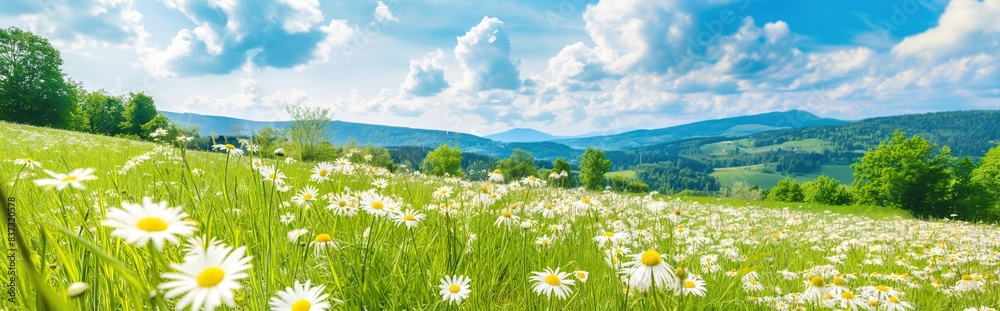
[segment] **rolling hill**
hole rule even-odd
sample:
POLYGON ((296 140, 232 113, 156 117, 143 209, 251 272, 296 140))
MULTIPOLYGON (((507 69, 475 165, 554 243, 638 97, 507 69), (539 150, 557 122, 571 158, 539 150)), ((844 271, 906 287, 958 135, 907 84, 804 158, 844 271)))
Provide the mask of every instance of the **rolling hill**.
POLYGON ((637 130, 619 134, 584 138, 564 139, 554 141, 576 148, 584 148, 591 146, 606 150, 619 150, 654 145, 692 138, 703 137, 739 137, 764 132, 785 129, 849 124, 846 121, 819 117, 809 112, 798 110, 783 111, 713 120, 709 120, 671 127, 648 130, 637 130))
POLYGON ((484 136, 484 138, 502 142, 535 142, 556 140, 565 137, 554 136, 537 130, 525 128, 515 128, 513 129, 498 133, 484 136))

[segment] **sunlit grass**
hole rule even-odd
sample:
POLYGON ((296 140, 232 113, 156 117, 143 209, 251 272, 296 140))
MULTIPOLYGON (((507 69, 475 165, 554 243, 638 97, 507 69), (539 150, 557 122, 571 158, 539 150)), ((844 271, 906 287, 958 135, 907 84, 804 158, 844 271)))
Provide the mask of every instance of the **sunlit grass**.
MULTIPOLYGON (((253 157, 181 150, 170 146, 0 123, 0 139, 7 144, 0 154, 0 177, 17 201, 17 218, 32 255, 30 265, 18 264, 16 310, 38 310, 38 285, 53 289, 59 301, 79 310, 142 310, 174 307, 181 297, 165 297, 163 273, 175 270, 170 264, 185 262, 192 246, 185 237, 181 245, 166 243, 161 252, 152 246, 138 247, 112 235, 113 228, 102 224, 110 210, 126 202, 140 202, 146 197, 182 208, 196 227, 194 236, 214 239, 233 248, 244 247, 252 265, 233 297, 237 310, 267 310, 273 297, 296 282, 321 285, 333 310, 400 310, 404 309, 523 310, 564 309, 578 310, 625 309, 717 310, 828 309, 824 304, 838 299, 808 302, 801 298, 807 283, 819 275, 832 285, 836 277, 854 276, 846 286, 860 297, 865 286, 887 286, 902 293, 896 298, 921 310, 952 310, 980 306, 996 307, 1000 297, 997 287, 999 228, 955 222, 915 220, 898 210, 761 202, 742 202, 698 197, 670 198, 627 195, 430 178, 406 172, 389 173, 358 164, 353 174, 333 173, 326 180, 310 181, 315 164, 266 159, 261 164, 284 173, 287 192, 259 173, 253 157), (673 289, 640 292, 626 287, 624 264, 652 249, 660 253, 679 279, 671 288, 696 275, 705 282, 706 295, 677 295, 673 289), (353 216, 338 215, 327 195, 372 197, 372 193, 401 203, 400 209, 426 216, 412 227, 358 208, 353 216), (532 273, 558 268, 565 272, 587 271, 586 283, 577 279, 564 299, 539 295, 533 289, 532 273), (90 166, 99 179, 85 182, 86 189, 49 190, 35 186, 32 181, 47 177, 42 169, 63 173, 90 166), (444 277, 468 276, 470 293, 459 303, 448 302, 441 294, 444 277), (983 292, 956 287, 965 275, 982 283, 983 292), (27 170, 11 161, 29 157, 41 163, 41 169, 27 170), (71 299, 66 289, 75 282, 88 283, 89 289, 71 299), (44 284, 36 284, 26 277, 29 268, 41 271, 44 284), (620 238, 602 244, 594 240, 610 232, 620 238), (442 186, 452 187, 451 197, 434 197, 442 186), (749 278, 762 286, 760 291, 746 291, 749 278), (303 197, 301 190, 315 186, 318 196, 303 197), (149 156, 124 171, 129 162, 141 155, 149 156), (302 229, 308 232, 291 240, 288 233, 302 229), (383 190, 372 182, 384 178, 388 184, 383 190), (504 217, 518 218, 507 227, 504 217)), ((0 281, 9 282, 9 276, 0 273, 0 281)), ((209 273, 202 281, 214 284, 209 273)))

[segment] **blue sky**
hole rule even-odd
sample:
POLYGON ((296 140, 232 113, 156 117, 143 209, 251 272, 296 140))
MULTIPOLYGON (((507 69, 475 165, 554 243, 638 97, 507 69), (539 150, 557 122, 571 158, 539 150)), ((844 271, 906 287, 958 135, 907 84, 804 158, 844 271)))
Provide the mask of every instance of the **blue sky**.
POLYGON ((163 110, 270 120, 288 119, 282 108, 291 102, 332 108, 337 120, 489 134, 515 127, 530 127, 558 135, 664 127, 701 120, 780 110, 804 109, 822 116, 849 119, 944 110, 1000 108, 1000 0, 892 0, 880 1, 712 0, 522 1, 286 0, 113 0, 91 1, 45 0, 4 0, 0 24, 30 30, 49 39, 62 53, 66 73, 90 89, 103 89, 114 93, 145 92, 152 95, 163 110))

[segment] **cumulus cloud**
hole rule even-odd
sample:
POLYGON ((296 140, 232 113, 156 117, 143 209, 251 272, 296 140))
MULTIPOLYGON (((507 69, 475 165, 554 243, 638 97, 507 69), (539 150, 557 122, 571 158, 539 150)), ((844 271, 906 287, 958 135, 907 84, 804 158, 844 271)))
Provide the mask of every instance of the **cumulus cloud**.
POLYGON ((458 42, 454 50, 455 56, 464 71, 464 79, 460 87, 469 90, 488 90, 497 89, 514 90, 521 87, 520 72, 518 68, 519 62, 511 58, 510 54, 511 48, 509 39, 501 21, 493 17, 484 17, 480 23, 469 30, 464 36, 458 37, 458 42))
POLYGON ((379 1, 375 11, 374 16, 376 22, 382 23, 391 21, 394 22, 398 22, 398 20, 393 14, 390 9, 388 5, 381 1, 379 1))
POLYGON ((317 103, 313 103, 307 93, 302 90, 294 89, 287 92, 281 91, 269 92, 262 88, 254 79, 239 79, 239 91, 233 95, 222 97, 208 95, 188 96, 178 108, 183 112, 193 112, 217 115, 231 115, 238 112, 251 114, 245 117, 257 120, 278 120, 287 115, 285 107, 292 104, 319 105, 317 103))
POLYGON ((27 30, 50 38, 55 45, 76 48, 87 46, 115 46, 130 47, 141 46, 149 35, 145 30, 142 22, 143 16, 136 8, 132 0, 49 1, 10 0, 4 2, 1 16, 6 15, 16 16, 27 25, 27 30))
POLYGON ((436 95, 448 87, 449 83, 444 79, 444 68, 438 63, 440 59, 444 57, 444 52, 439 49, 418 60, 411 60, 409 72, 405 80, 400 87, 402 93, 418 96, 432 96, 436 95))
POLYGON ((913 57, 928 60, 938 60, 984 52, 995 52, 1000 50, 1000 0, 956 0, 950 2, 939 19, 937 26, 926 31, 906 38, 891 49, 893 53, 902 57, 913 57))
POLYGON ((227 74, 240 68, 290 68, 318 61, 326 61, 337 46, 345 43, 355 31, 343 21, 333 20, 325 24, 317 0, 298 1, 286 0, 274 2, 260 0, 233 2, 223 2, 199 0, 165 0, 163 4, 182 13, 197 26, 180 30, 175 36, 169 46, 162 50, 154 49, 146 51, 142 64, 151 72, 158 75, 196 76, 206 74, 227 74))

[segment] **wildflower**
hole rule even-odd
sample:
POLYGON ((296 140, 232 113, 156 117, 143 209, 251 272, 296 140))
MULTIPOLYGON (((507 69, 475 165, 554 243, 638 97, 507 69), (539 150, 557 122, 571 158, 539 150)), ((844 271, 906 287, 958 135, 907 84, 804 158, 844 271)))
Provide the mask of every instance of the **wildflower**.
POLYGON ((445 276, 441 281, 439 286, 442 299, 451 303, 459 304, 463 300, 468 298, 471 293, 470 285, 471 279, 466 276, 445 276))
POLYGON ((848 310, 868 310, 868 301, 858 297, 849 291, 844 291, 839 294, 839 297, 835 297, 836 301, 836 305, 841 309, 848 310))
POLYGON ((397 202, 390 197, 386 197, 376 194, 369 194, 364 196, 361 202, 363 209, 370 214, 374 216, 385 216, 392 212, 397 211, 402 204, 397 202))
POLYGON ((78 297, 86 292, 90 287, 88 283, 82 282, 75 282, 68 286, 66 291, 68 296, 72 298, 78 297))
POLYGON ((169 299, 178 296, 185 295, 175 303, 178 310, 190 306, 192 311, 202 309, 213 310, 223 304, 231 308, 235 307, 234 292, 242 287, 239 281, 247 277, 246 271, 251 268, 250 262, 251 257, 245 255, 245 247, 234 248, 217 242, 210 242, 200 247, 192 247, 182 263, 178 264, 174 263, 170 265, 176 272, 163 273, 162 277, 168 281, 159 285, 160 289, 167 290, 165 297, 169 299))
POLYGON ((543 180, 540 179, 534 176, 528 176, 524 178, 523 178, 521 182, 523 185, 531 187, 539 187, 543 185, 543 180))
POLYGON ((888 311, 900 311, 913 310, 914 308, 912 304, 908 302, 901 301, 897 296, 890 296, 888 300, 883 304, 884 308, 888 311))
POLYGON ((294 214, 290 213, 286 213, 286 214, 279 216, 279 218, 280 222, 286 225, 287 225, 294 221, 296 219, 295 218, 294 214))
POLYGON ((83 181, 96 180, 97 176, 93 176, 94 168, 87 168, 85 169, 77 169, 67 174, 55 173, 48 170, 43 171, 51 177, 51 179, 42 179, 34 180, 34 182, 37 186, 45 188, 55 188, 60 191, 64 189, 68 186, 78 189, 85 189, 82 183, 83 181))
POLYGON ((312 170, 313 174, 311 175, 310 180, 314 182, 320 182, 325 181, 329 179, 329 174, 334 170, 334 166, 328 162, 321 162, 316 165, 312 170))
POLYGON ((504 210, 497 219, 494 224, 497 226, 510 226, 518 224, 518 217, 508 210, 504 210))
POLYGON ((273 151, 273 154, 278 157, 282 157, 285 156, 285 152, 283 148, 278 148, 273 151))
POLYGON ((643 292, 651 288, 668 289, 674 288, 677 284, 677 279, 671 266, 665 262, 663 256, 656 250, 651 249, 641 253, 632 255, 633 260, 624 264, 623 274, 627 276, 627 284, 638 291, 643 292))
POLYGON ((162 128, 157 128, 156 130, 152 132, 149 136, 152 137, 157 138, 159 137, 168 135, 168 131, 162 128))
POLYGON ((287 177, 283 172, 278 171, 276 167, 272 165, 273 166, 264 166, 259 169, 259 173, 263 176, 265 180, 273 182, 275 185, 280 186, 284 184, 283 179, 287 177))
POLYGON ((593 241, 597 242, 599 247, 603 247, 605 243, 609 242, 613 245, 617 245, 621 241, 627 238, 627 234, 620 232, 605 231, 599 235, 594 237, 593 241))
POLYGON ((295 243, 299 238, 307 233, 308 233, 308 229, 295 229, 290 231, 287 235, 289 242, 295 243))
POLYGON ((355 214, 357 210, 356 201, 351 195, 341 194, 332 196, 328 199, 330 203, 327 207, 328 209, 333 210, 335 214, 339 215, 343 215, 350 216, 355 214))
POLYGON ((290 157, 286 157, 284 160, 285 163, 288 164, 292 164, 296 162, 296 160, 295 159, 290 157))
POLYGON ((581 270, 577 270, 573 272, 573 274, 581 283, 585 283, 587 280, 589 276, 589 272, 581 270))
POLYGON ((549 236, 545 235, 547 236, 541 236, 537 238, 535 243, 540 246, 551 247, 553 239, 549 236))
POLYGON ((684 296, 688 295, 705 296, 707 291, 706 286, 706 282, 697 275, 693 274, 688 274, 688 276, 681 282, 681 286, 678 287, 676 291, 678 295, 684 296))
POLYGON ((974 279, 974 277, 968 274, 966 274, 961 277, 961 279, 955 283, 954 289, 959 292, 983 292, 982 284, 974 279))
POLYGON ((576 282, 568 279, 571 273, 560 272, 558 267, 554 271, 548 267, 542 272, 532 272, 532 276, 530 278, 535 284, 533 289, 536 294, 549 296, 550 300, 553 294, 562 300, 573 291, 568 287, 576 282))
POLYGON ((183 220, 189 216, 179 207, 170 208, 165 200, 155 204, 150 197, 144 197, 141 204, 135 204, 127 202, 121 202, 121 208, 113 208, 108 211, 106 220, 101 224, 114 228, 112 235, 123 239, 127 242, 139 247, 143 247, 151 241, 156 249, 162 250, 165 241, 175 244, 181 243, 176 236, 192 236, 195 230, 192 224, 183 220))
POLYGON ((808 302, 819 302, 827 296, 827 288, 823 277, 819 276, 815 276, 809 281, 805 282, 806 288, 802 295, 802 299, 808 302))
POLYGON ((754 280, 749 280, 751 281, 744 282, 743 285, 743 289, 747 292, 758 292, 763 290, 763 285, 761 285, 758 281, 754 280))
POLYGON ((292 200, 296 202, 299 206, 303 205, 308 202, 315 200, 318 195, 318 189, 311 186, 307 186, 300 190, 296 196, 292 197, 292 200))
POLYGON ((378 178, 374 180, 373 180, 371 184, 373 186, 377 188, 382 189, 386 188, 388 186, 388 182, 383 178, 378 178))
POLYGON ((22 159, 17 159, 13 160, 13 164, 16 165, 21 165, 29 169, 39 168, 43 165, 41 163, 30 158, 24 158, 22 159))
POLYGON ((492 182, 502 183, 504 180, 504 178, 499 169, 494 169, 488 176, 488 180, 492 182))
POLYGON ((391 219, 397 224, 395 225, 405 224, 408 229, 414 227, 421 221, 425 218, 424 214, 417 213, 411 210, 406 210, 391 214, 391 219))
POLYGON ((287 287, 282 291, 278 292, 275 297, 271 297, 270 304, 272 311, 326 311, 332 306, 327 300, 330 295, 323 293, 326 290, 324 285, 311 286, 310 281, 306 281, 303 285, 299 281, 295 281, 293 287, 287 287))
POLYGON ((441 200, 448 199, 451 195, 453 191, 452 192, 452 187, 448 186, 442 186, 433 192, 432 196, 434 199, 441 200))
POLYGON ((242 156, 244 155, 244 151, 243 150, 238 148, 231 144, 216 144, 211 147, 216 150, 220 150, 224 151, 228 153, 228 155, 242 156))
POLYGON ((316 236, 311 244, 315 249, 318 253, 323 251, 328 248, 337 249, 339 247, 333 239, 330 234, 323 233, 316 236))

